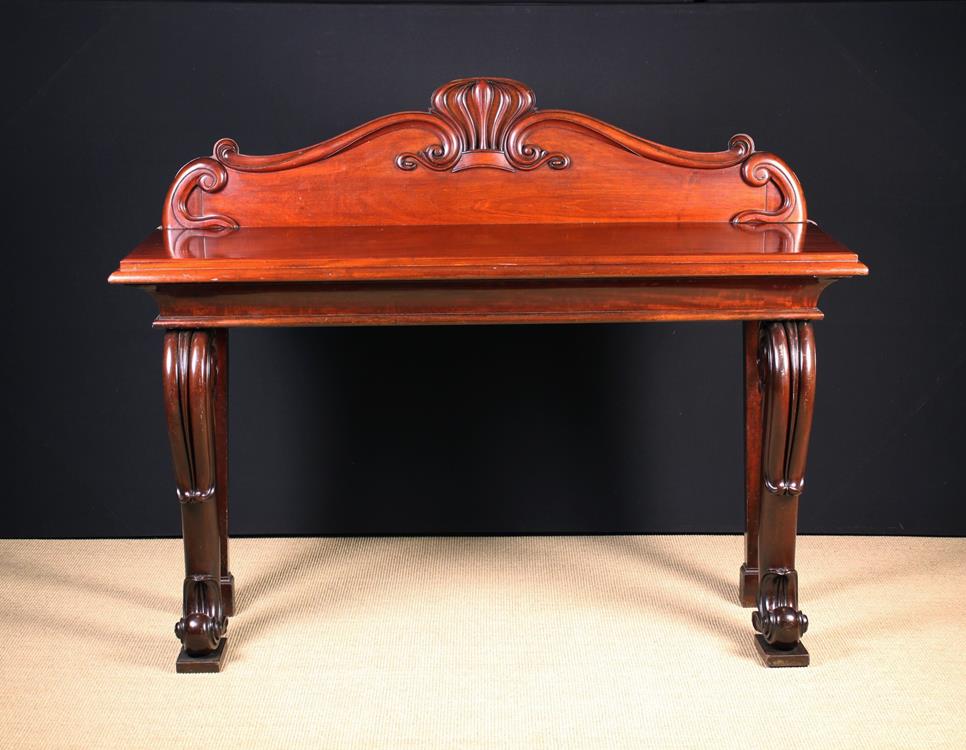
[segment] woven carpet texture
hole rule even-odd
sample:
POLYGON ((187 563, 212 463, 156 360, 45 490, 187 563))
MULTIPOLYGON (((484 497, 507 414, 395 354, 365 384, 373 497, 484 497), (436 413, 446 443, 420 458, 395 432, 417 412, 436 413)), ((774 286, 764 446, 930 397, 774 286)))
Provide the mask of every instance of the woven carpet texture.
POLYGON ((239 607, 230 624, 224 672, 214 675, 178 675, 173 668, 179 645, 172 631, 181 607, 182 552, 180 540, 0 541, 0 748, 521 748, 916 748, 966 748, 966 539, 801 537, 798 558, 803 608, 812 623, 804 640, 813 660, 806 669, 765 669, 757 660, 748 610, 739 608, 735 594, 743 541, 737 536, 614 536, 606 537, 351 538, 239 539, 230 543, 239 607))

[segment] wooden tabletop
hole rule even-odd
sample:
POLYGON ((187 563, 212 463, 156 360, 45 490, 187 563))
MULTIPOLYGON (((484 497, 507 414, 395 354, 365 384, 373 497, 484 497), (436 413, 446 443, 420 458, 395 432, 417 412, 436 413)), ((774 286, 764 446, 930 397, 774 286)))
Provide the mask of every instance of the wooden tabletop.
POLYGON ((317 227, 251 227, 234 230, 157 229, 123 260, 109 280, 114 283, 149 285, 193 283, 527 279, 556 279, 783 276, 837 278, 867 274, 868 268, 850 251, 812 224, 640 223, 317 227))

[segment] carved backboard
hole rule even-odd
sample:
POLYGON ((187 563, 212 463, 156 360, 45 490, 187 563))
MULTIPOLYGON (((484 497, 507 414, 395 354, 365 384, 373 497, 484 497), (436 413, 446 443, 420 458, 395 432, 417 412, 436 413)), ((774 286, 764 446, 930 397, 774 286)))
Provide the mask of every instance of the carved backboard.
POLYGON ((709 153, 685 151, 650 142, 592 117, 564 110, 538 110, 533 92, 526 85, 506 78, 469 78, 449 82, 434 91, 429 112, 404 112, 384 116, 308 148, 276 155, 256 156, 242 154, 234 140, 219 139, 211 156, 192 160, 180 170, 166 196, 162 225, 167 229, 197 228, 560 223, 667 222, 800 223, 806 220, 805 200, 797 177, 779 157, 756 150, 748 135, 732 136, 725 151, 709 153))

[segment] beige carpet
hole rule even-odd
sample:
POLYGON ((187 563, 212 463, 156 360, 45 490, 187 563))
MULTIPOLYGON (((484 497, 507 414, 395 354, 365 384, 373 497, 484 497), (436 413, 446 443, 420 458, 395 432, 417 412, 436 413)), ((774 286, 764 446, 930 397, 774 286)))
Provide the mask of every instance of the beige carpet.
POLYGON ((180 607, 181 551, 179 541, 0 541, 0 745, 4 748, 661 748, 966 748, 966 539, 804 537, 800 542, 799 563, 812 667, 769 671, 758 664, 752 641, 749 611, 737 607, 735 589, 741 544, 739 537, 658 537, 247 539, 232 542, 233 570, 239 583, 239 613, 231 622, 226 671, 218 675, 175 675, 177 644, 171 629, 180 607))

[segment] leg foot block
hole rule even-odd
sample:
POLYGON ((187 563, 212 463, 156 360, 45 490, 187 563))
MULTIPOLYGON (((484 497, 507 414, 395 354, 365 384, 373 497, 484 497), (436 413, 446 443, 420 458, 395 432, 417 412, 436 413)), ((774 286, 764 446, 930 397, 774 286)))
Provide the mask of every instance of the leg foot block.
POLYGON ((747 608, 753 608, 757 606, 759 574, 758 568, 749 568, 743 563, 740 569, 739 586, 739 600, 742 607, 747 608))
POLYGON ((224 664, 224 655, 227 639, 223 637, 218 646, 212 653, 202 656, 191 656, 182 648, 176 662, 176 673, 215 673, 220 672, 224 664))
POLYGON ((763 635, 757 634, 755 638, 756 647, 763 664, 768 667, 805 667, 809 665, 810 659, 808 652, 799 641, 792 649, 780 649, 768 644, 763 635))
POLYGON ((235 615, 234 578, 231 573, 220 578, 220 585, 225 617, 231 617, 235 615))

